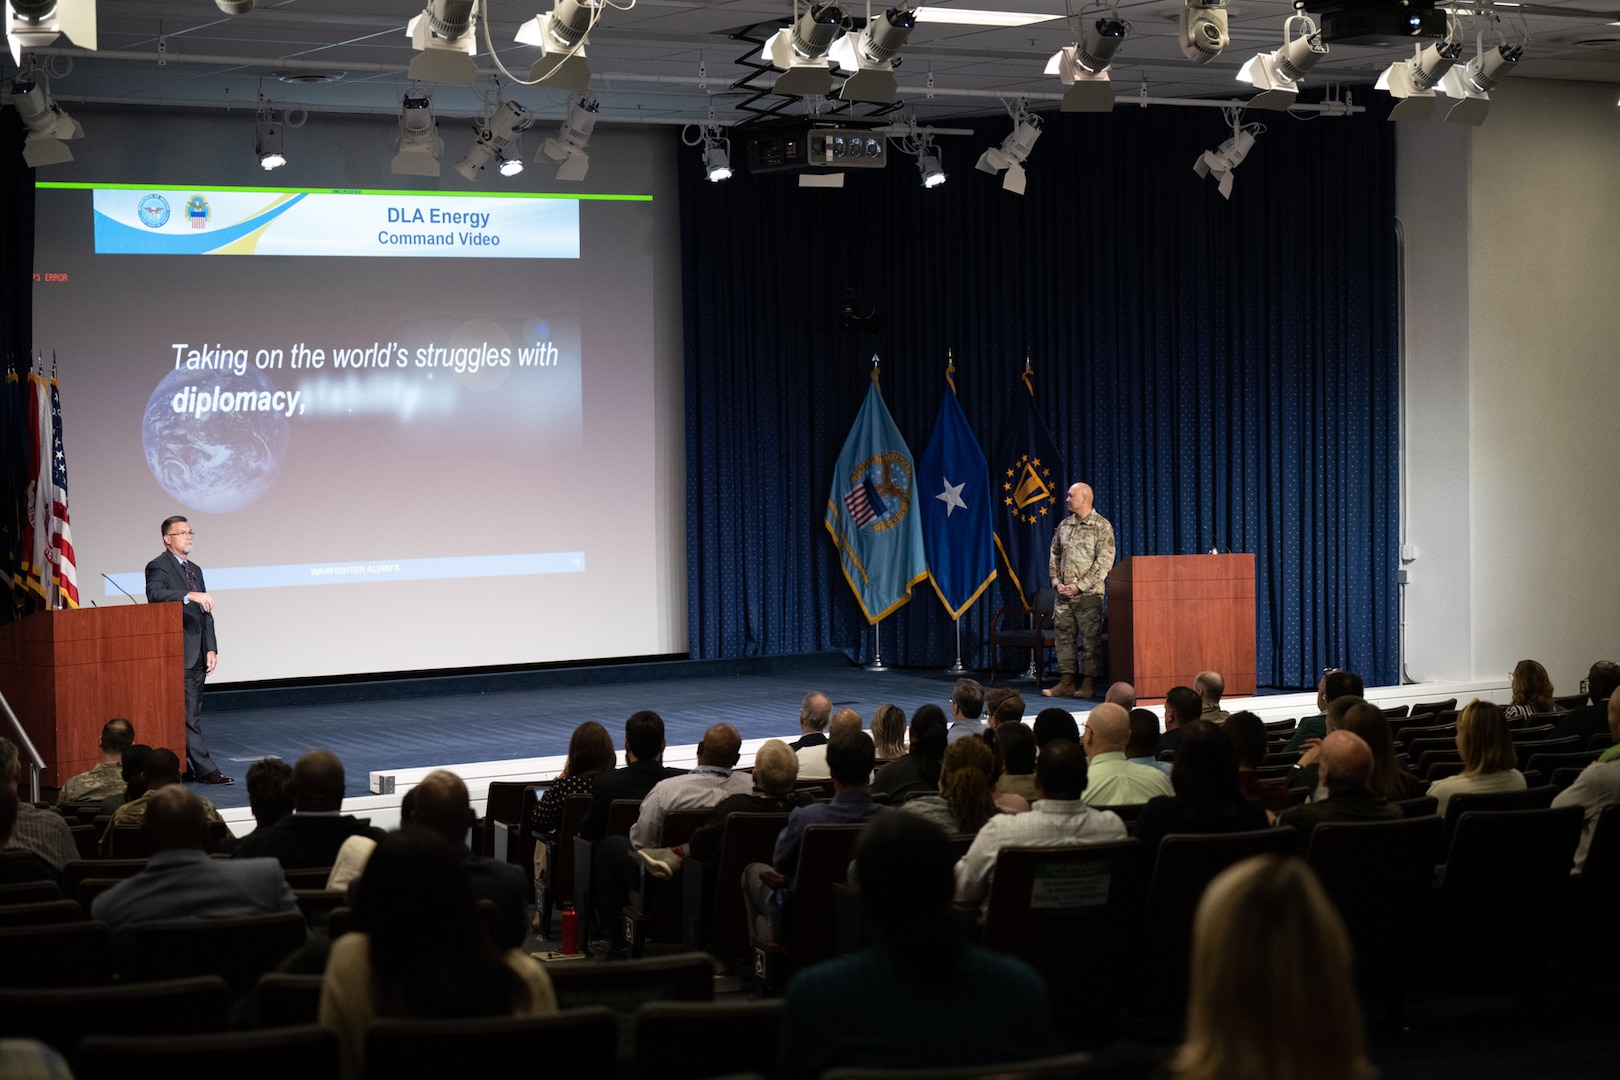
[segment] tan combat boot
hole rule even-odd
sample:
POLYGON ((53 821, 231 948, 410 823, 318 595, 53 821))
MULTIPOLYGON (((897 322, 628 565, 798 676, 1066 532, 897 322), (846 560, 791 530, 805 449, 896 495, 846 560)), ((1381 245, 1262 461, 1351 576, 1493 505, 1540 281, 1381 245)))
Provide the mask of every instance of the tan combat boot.
POLYGON ((1064 697, 1073 696, 1075 689, 1072 673, 1063 673, 1061 679, 1055 686, 1046 688, 1041 691, 1044 696, 1051 697, 1064 697))
POLYGON ((1083 678, 1078 687, 1074 692, 1073 696, 1077 698, 1086 699, 1092 698, 1094 693, 1093 677, 1088 675, 1083 678))

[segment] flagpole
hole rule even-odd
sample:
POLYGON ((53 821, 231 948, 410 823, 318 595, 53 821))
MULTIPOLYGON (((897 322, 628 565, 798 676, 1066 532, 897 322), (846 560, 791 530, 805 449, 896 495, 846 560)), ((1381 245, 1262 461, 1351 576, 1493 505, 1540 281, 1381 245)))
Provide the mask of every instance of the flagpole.
POLYGON ((865 666, 866 671, 876 673, 887 673, 893 669, 883 661, 881 654, 881 621, 872 624, 874 635, 874 655, 872 661, 865 666))
POLYGON ((960 676, 964 676, 969 673, 962 658, 960 615, 952 620, 955 626, 956 648, 956 659, 953 665, 945 669, 945 673, 960 676))

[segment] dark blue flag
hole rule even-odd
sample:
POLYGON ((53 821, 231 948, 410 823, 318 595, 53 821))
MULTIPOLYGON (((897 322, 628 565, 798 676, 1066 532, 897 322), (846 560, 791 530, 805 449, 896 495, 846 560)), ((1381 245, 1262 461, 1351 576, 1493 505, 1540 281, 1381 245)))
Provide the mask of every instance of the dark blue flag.
POLYGON ((1027 365, 1022 377, 1025 393, 1020 394, 992 469, 992 485, 996 499, 996 543, 1009 574, 1011 584, 1027 609, 1036 591, 1050 584, 1049 569, 1051 540, 1065 500, 1066 485, 1054 440, 1035 407, 1032 374, 1027 365))
POLYGON ((917 485, 929 575, 935 590, 953 620, 974 603, 996 576, 991 492, 986 461, 956 395, 951 366, 947 372, 947 386, 931 438, 921 458, 917 485))

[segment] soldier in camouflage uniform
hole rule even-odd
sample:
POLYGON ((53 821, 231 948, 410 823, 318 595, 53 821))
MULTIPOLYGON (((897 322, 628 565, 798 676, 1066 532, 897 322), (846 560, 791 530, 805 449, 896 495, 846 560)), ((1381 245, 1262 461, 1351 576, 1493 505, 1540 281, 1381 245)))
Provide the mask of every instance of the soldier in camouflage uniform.
POLYGON ((1098 655, 1102 622, 1102 605, 1105 577, 1115 562, 1115 539, 1111 524, 1094 510, 1094 493, 1088 485, 1076 482, 1068 491, 1067 505, 1071 513, 1055 528, 1050 557, 1050 578, 1058 593, 1054 612, 1055 642, 1061 676, 1058 685, 1042 690, 1044 696, 1090 698, 1094 692, 1094 679, 1099 673, 1098 655), (1076 649, 1077 634, 1083 643, 1084 657, 1083 678, 1077 688, 1074 679, 1079 670, 1076 649))

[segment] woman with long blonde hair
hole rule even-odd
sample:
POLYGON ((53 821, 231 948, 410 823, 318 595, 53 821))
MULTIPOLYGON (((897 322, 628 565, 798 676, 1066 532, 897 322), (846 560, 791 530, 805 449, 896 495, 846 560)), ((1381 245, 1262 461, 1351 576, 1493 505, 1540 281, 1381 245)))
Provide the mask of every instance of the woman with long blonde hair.
POLYGON ((1438 800, 1437 813, 1444 815, 1451 796, 1460 793, 1481 793, 1519 791, 1527 787, 1527 780, 1516 767, 1517 761, 1513 738, 1501 708, 1493 703, 1475 699, 1466 706, 1458 718, 1456 742, 1465 767, 1461 774, 1437 780, 1429 786, 1427 793, 1438 800))
POLYGON ((1198 907, 1194 926, 1187 1037, 1171 1063, 1170 1075, 1179 1080, 1363 1080, 1376 1075, 1364 1057, 1364 1036, 1348 935, 1335 908, 1304 860, 1264 855, 1244 861, 1222 873, 1208 887, 1198 907))

